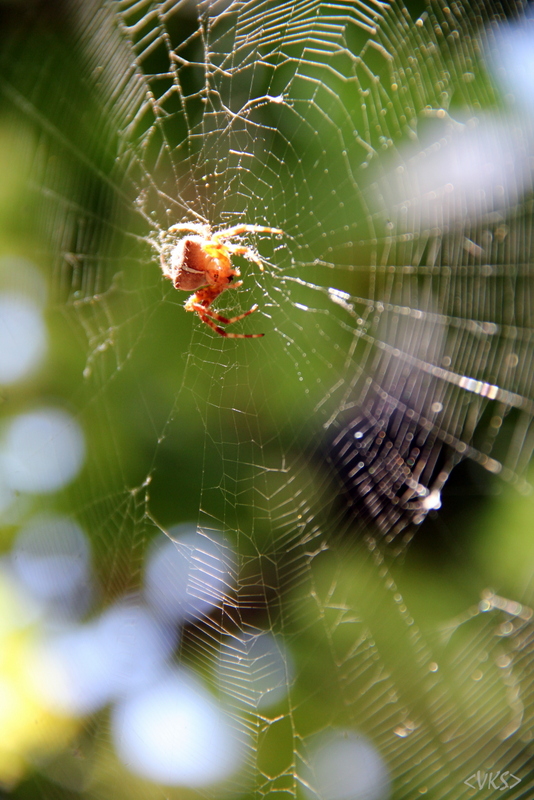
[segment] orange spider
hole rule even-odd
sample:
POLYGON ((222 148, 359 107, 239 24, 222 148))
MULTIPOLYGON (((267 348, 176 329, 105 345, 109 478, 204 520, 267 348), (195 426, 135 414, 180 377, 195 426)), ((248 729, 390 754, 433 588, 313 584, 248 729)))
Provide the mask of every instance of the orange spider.
POLYGON ((230 325, 244 318, 257 310, 258 306, 254 305, 250 310, 234 317, 228 318, 210 309, 211 304, 226 288, 240 288, 242 281, 232 282, 234 278, 240 276, 239 270, 232 266, 231 259, 234 255, 242 256, 255 263, 263 270, 263 264, 257 253, 250 247, 227 243, 227 240, 245 233, 260 233, 283 234, 280 229, 255 225, 242 224, 212 233, 210 226, 203 224, 185 223, 171 226, 167 233, 174 234, 180 231, 190 231, 194 234, 185 236, 174 245, 166 245, 162 248, 160 259, 164 276, 170 279, 176 289, 194 292, 185 303, 185 310, 196 312, 202 321, 222 336, 232 338, 260 338, 265 334, 247 334, 229 333, 217 324, 230 325), (165 254, 170 248, 170 259, 166 261, 165 254))

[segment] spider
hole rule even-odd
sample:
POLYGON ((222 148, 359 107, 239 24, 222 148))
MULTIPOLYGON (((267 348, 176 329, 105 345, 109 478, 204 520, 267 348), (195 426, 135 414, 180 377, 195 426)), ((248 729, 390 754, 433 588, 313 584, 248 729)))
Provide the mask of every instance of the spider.
POLYGON ((240 288, 242 281, 232 282, 234 278, 241 276, 238 268, 232 266, 231 258, 235 255, 242 256, 257 264, 263 272, 263 265, 260 258, 252 248, 230 243, 227 240, 245 233, 259 233, 282 234, 282 230, 257 225, 243 224, 228 228, 212 233, 210 226, 205 224, 185 223, 171 226, 167 233, 172 235, 181 231, 191 231, 194 235, 186 235, 173 245, 164 245, 160 255, 161 265, 164 276, 170 279, 176 289, 195 292, 188 298, 184 306, 187 311, 196 312, 201 320, 222 336, 232 338, 260 338, 265 334, 249 334, 229 333, 217 324, 230 325, 246 317, 258 309, 257 304, 242 314, 228 318, 210 309, 211 304, 226 288, 240 288), (165 255, 170 248, 170 256, 167 261, 165 255))

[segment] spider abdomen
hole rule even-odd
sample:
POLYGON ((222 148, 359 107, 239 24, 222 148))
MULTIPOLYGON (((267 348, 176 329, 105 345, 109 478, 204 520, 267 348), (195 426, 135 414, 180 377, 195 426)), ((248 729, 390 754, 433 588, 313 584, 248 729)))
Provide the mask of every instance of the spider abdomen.
POLYGON ((184 291, 193 291, 208 283, 209 270, 212 266, 213 258, 204 251, 200 242, 195 237, 185 237, 172 249, 170 268, 171 278, 176 289, 184 291))

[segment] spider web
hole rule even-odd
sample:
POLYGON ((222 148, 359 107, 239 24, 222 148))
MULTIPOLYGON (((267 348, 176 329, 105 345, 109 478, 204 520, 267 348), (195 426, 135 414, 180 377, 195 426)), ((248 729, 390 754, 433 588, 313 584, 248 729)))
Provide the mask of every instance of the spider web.
POLYGON ((194 550, 186 588, 194 608, 182 622, 173 661, 216 695, 236 742, 235 769, 205 785, 190 778, 157 780, 128 762, 126 704, 117 701, 82 720, 75 745, 83 760, 75 781, 65 760, 37 762, 34 796, 63 798, 73 786, 84 797, 193 797, 448 798, 471 797, 486 776, 507 770, 518 782, 484 784, 484 797, 531 797, 531 597, 528 547, 515 529, 512 546, 526 549, 520 579, 499 581, 514 597, 487 588, 500 577, 469 540, 481 494, 503 526, 520 527, 514 506, 528 507, 528 466, 534 444, 532 374, 532 125, 511 60, 514 48, 534 35, 523 6, 507 11, 465 3, 419 5, 375 2, 205 3, 124 1, 72 3, 56 18, 32 17, 32 34, 14 13, 1 86, 9 113, 27 131, 30 189, 21 228, 32 231, 38 256, 52 271, 58 336, 72 341, 69 387, 57 379, 40 393, 55 393, 74 406, 89 443, 85 477, 63 499, 90 532, 101 594, 90 614, 122 598, 141 605, 152 544, 166 540, 185 552, 190 545, 176 525, 192 525, 203 543, 194 550), (158 256, 172 224, 201 223, 217 230, 244 224, 282 229, 283 235, 245 233, 235 241, 256 250, 264 267, 237 256, 244 286, 219 296, 215 310, 234 317, 257 303, 260 309, 233 329, 266 336, 256 341, 225 340, 181 308, 186 296, 162 279, 158 256), (45 35, 51 46, 45 61, 20 57, 45 35), (56 47, 65 35, 73 52, 56 47), (512 98, 508 74, 518 82, 512 98))

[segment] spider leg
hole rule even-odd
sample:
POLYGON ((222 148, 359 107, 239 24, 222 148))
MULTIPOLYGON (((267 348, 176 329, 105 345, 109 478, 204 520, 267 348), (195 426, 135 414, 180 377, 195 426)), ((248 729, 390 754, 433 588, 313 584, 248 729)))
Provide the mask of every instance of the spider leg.
MULTIPOLYGON (((228 318, 208 308, 197 303, 192 303, 190 310, 194 310, 201 316, 206 315, 213 319, 226 325, 229 325, 241 320, 253 313, 258 309, 258 305, 254 305, 247 311, 234 317, 228 318)), ((265 334, 256 334, 255 336, 262 336, 265 334)))
POLYGON ((199 233, 206 236, 210 234, 210 229, 208 225, 201 223, 180 223, 173 225, 168 229, 168 233, 176 233, 180 231, 190 231, 194 232, 199 233))
POLYGON ((229 333, 216 324, 215 320, 225 325, 232 324, 246 317, 257 310, 258 306, 254 305, 250 310, 234 317, 228 318, 197 303, 191 303, 189 310, 194 310, 199 316, 202 321, 222 336, 232 338, 261 338, 265 334, 241 334, 229 333))
POLYGON ((279 229, 263 226, 251 224, 244 224, 221 230, 213 234, 212 238, 216 241, 231 238, 247 232, 268 233, 278 235, 283 234, 283 231, 279 229))
POLYGON ((222 328, 218 326, 207 316, 203 315, 199 315, 202 321, 215 331, 222 336, 226 338, 234 338, 238 339, 245 338, 260 338, 264 336, 264 334, 244 334, 230 333, 226 331, 222 328))
POLYGON ((258 265, 261 271, 264 271, 264 267, 262 262, 259 256, 255 252, 252 248, 245 246, 233 245, 229 244, 225 244, 224 247, 233 255, 241 255, 258 265))

